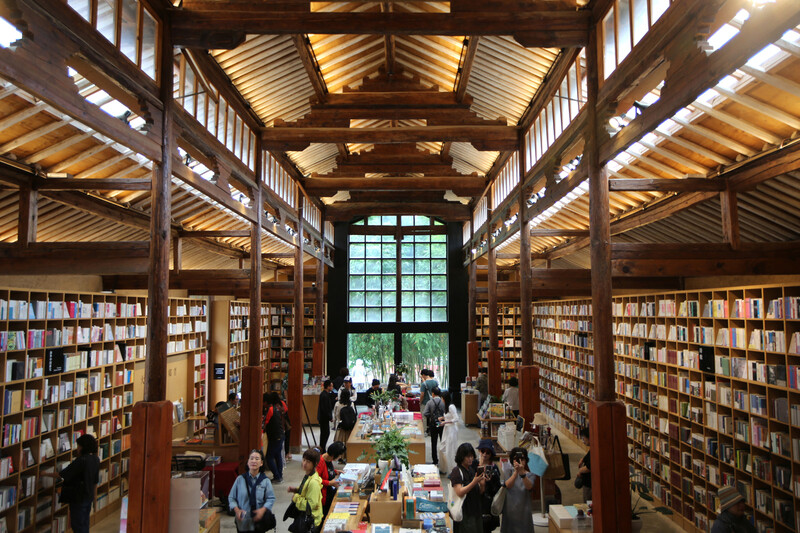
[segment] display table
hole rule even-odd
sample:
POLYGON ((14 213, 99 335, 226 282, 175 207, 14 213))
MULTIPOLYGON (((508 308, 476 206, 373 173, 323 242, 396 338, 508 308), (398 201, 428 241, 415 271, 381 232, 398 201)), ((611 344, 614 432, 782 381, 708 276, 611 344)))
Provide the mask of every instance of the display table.
POLYGON ((470 425, 477 426, 480 422, 478 417, 479 401, 479 393, 475 392, 474 393, 464 392, 462 395, 462 417, 465 425, 470 426, 470 425))
MULTIPOLYGON (((361 462, 374 463, 376 459, 373 453, 373 441, 371 437, 363 438, 359 437, 363 428, 363 424, 360 418, 356 424, 346 444, 348 461, 363 463, 361 462)), ((426 442, 423 429, 422 420, 414 420, 419 436, 415 438, 409 438, 409 459, 412 464, 426 462, 426 442)))
POLYGON ((224 500, 229 494, 238 475, 238 462, 223 462, 213 467, 211 466, 205 466, 204 471, 212 472, 214 476, 214 496, 224 500))

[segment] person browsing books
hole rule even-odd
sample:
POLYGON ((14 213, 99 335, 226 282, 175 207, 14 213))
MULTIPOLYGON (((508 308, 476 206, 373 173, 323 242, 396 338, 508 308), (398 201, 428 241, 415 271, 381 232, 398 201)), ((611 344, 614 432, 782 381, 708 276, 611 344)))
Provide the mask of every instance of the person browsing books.
POLYGON ((89 533, 91 508, 96 498, 96 488, 99 481, 99 475, 100 461, 97 455, 98 445, 94 436, 87 434, 79 436, 76 441, 78 457, 67 466, 60 473, 41 472, 40 475, 63 480, 59 502, 69 504, 70 525, 74 533, 89 533))

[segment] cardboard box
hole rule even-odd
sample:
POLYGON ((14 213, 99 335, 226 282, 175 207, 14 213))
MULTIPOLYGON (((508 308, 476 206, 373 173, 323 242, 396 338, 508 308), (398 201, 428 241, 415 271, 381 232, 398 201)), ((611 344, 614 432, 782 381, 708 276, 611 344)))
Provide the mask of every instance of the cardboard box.
POLYGON ((370 523, 387 523, 395 525, 400 525, 402 520, 402 512, 403 498, 401 494, 397 500, 393 500, 386 492, 376 492, 371 496, 369 505, 370 511, 370 523))

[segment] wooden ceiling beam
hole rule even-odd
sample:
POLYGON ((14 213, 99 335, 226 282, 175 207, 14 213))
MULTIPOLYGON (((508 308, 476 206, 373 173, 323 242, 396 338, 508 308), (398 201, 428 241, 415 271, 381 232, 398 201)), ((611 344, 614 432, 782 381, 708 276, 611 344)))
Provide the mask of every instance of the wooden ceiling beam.
POLYGON ((50 190, 54 191, 61 190, 111 191, 149 191, 152 185, 151 180, 147 178, 115 179, 98 179, 56 178, 47 178, 39 181, 35 187, 39 190, 50 190))
POLYGON ((251 234, 250 230, 223 230, 219 231, 201 230, 187 230, 178 232, 178 236, 182 238, 190 238, 194 239, 199 238, 249 238, 251 234))
POLYGON ((530 232, 531 237, 587 237, 589 234, 589 230, 576 229, 542 228, 532 228, 530 232))
POLYGON ((327 206, 327 219, 331 221, 348 221, 357 216, 382 215, 423 215, 435 217, 450 221, 467 221, 471 215, 469 207, 461 204, 438 202, 440 203, 408 202, 394 205, 375 202, 342 202, 333 204, 327 206))
POLYGON ((609 190, 614 192, 631 191, 719 191, 724 190, 725 186, 724 182, 720 180, 701 178, 665 179, 620 179, 609 179, 609 190))
POLYGON ((0 245, 0 258, 3 264, 3 273, 9 275, 56 275, 60 274, 85 275, 132 273, 147 273, 149 264, 149 251, 150 243, 146 241, 133 241, 131 242, 47 242, 29 243, 25 248, 10 244, 0 245))
POLYGON ((341 34, 364 35, 444 35, 448 36, 481 35, 513 36, 525 47, 578 47, 587 45, 591 13, 586 10, 568 10, 558 11, 532 4, 526 10, 518 4, 516 9, 463 13, 351 12, 313 12, 279 11, 268 4, 224 2, 210 2, 187 8, 175 8, 172 13, 172 34, 175 45, 196 48, 223 48, 227 41, 237 46, 243 34, 341 34))
POLYGON ((426 176, 424 177, 391 177, 369 178, 361 177, 339 178, 305 178, 304 184, 308 193, 320 196, 330 196, 341 190, 358 191, 442 191, 451 190, 459 196, 475 196, 482 192, 487 178, 474 176, 452 177, 440 176, 426 176))
POLYGON ((505 126, 486 126, 464 125, 462 126, 415 126, 411 127, 333 128, 273 127, 264 129, 261 134, 264 145, 267 149, 290 151, 303 150, 312 143, 332 143, 387 144, 449 141, 470 143, 479 151, 500 151, 517 149, 517 128, 505 126))

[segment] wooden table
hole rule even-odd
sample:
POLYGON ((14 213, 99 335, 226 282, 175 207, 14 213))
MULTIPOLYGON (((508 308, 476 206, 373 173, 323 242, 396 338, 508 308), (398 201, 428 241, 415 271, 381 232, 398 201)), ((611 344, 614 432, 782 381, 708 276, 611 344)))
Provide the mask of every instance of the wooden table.
MULTIPOLYGON (((358 437, 363 426, 362 422, 359 418, 346 444, 347 448, 347 457, 349 462, 368 463, 375 462, 375 457, 373 451, 373 442, 372 438, 363 439, 358 437)), ((421 436, 414 438, 410 438, 409 449, 410 453, 409 457, 409 461, 412 465, 426 462, 426 441, 421 419, 414 422, 421 436)))
POLYGON ((479 403, 479 392, 472 393, 464 392, 462 395, 462 417, 465 425, 470 425, 477 426, 479 423, 478 415, 479 403))
MULTIPOLYGON (((355 515, 351 515, 347 523, 347 530, 352 531, 357 530, 360 522, 363 520, 368 502, 367 500, 360 500, 358 510, 355 515)), ((336 503, 342 501, 351 501, 349 500, 344 500, 334 499, 334 501, 330 508, 328 515, 325 518, 322 529, 324 530, 324 524, 328 518, 334 511, 336 503)))

